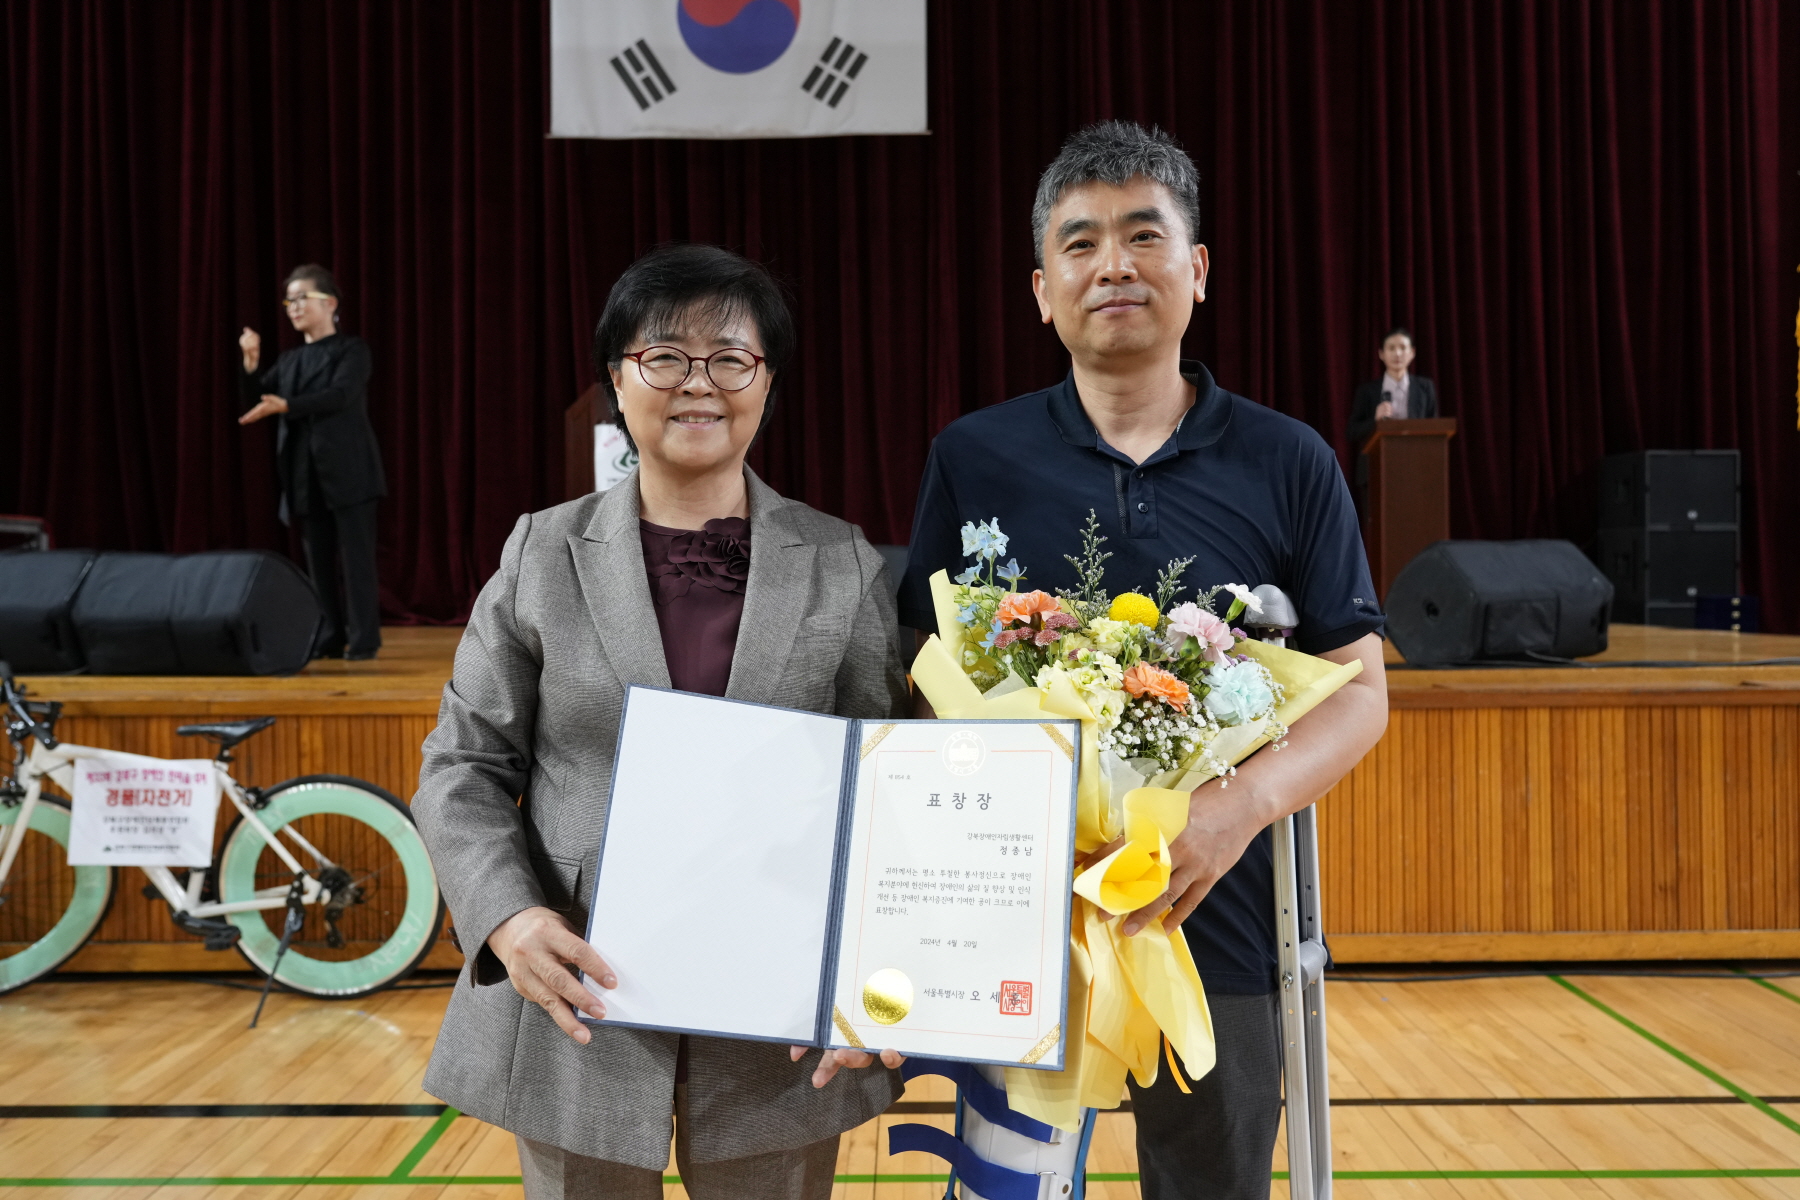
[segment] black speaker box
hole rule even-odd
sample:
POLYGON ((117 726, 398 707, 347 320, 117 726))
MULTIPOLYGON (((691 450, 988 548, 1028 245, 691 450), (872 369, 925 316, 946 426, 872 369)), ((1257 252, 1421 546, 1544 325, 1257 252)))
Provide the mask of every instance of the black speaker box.
POLYGON ((98 674, 268 675, 294 673, 307 663, 323 616, 317 595, 306 577, 287 559, 260 551, 231 551, 178 556, 147 554, 102 554, 94 563, 73 607, 73 621, 91 672, 98 674))
POLYGON ((1394 582, 1386 599, 1388 631, 1397 648, 1412 665, 1443 665, 1494 659, 1575 658, 1605 651, 1614 587, 1576 547, 1567 541, 1529 540, 1509 542, 1443 541, 1433 544, 1408 563, 1394 582))
POLYGON ((1735 594, 1737 587, 1738 536, 1735 530, 1699 529, 1646 530, 1601 528, 1596 535, 1596 558, 1601 569, 1616 587, 1615 615, 1623 622, 1693 628, 1697 597, 1735 594))
POLYGON ((1735 450, 1657 450, 1607 457, 1601 467, 1596 560, 1616 588, 1615 617, 1622 622, 1693 628, 1698 597, 1737 593, 1739 453, 1735 450))
POLYGON ((0 554, 0 658, 21 673, 57 673, 78 670, 86 664, 70 613, 76 597, 96 558, 94 552, 83 550, 40 551, 21 549, 0 554))

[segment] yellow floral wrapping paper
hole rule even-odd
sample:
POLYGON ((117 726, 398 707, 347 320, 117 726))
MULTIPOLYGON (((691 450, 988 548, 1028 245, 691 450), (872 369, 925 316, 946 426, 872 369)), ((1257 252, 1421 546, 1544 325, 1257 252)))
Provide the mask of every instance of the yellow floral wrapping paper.
MULTIPOLYGON (((930 579, 939 630, 922 648, 913 666, 913 681, 941 719, 1080 719, 1083 732, 1078 780, 1076 852, 1082 857, 1127 834, 1127 844, 1075 876, 1064 1071, 1008 1069, 1007 1092, 1011 1108, 1064 1130, 1077 1130, 1083 1108, 1116 1109, 1124 1094, 1128 1071, 1145 1086, 1155 1082, 1165 1035, 1190 1077, 1205 1075, 1215 1063, 1214 1035, 1201 981, 1181 932, 1168 933, 1154 920, 1132 938, 1123 937, 1116 916, 1154 900, 1168 886, 1169 844, 1187 823, 1189 793, 1216 772, 1168 771, 1145 786, 1137 774, 1111 760, 1103 769, 1094 714, 1072 686, 1027 687, 1010 680, 984 695, 958 666, 965 639, 947 572, 940 571, 930 579)), ((1288 727, 1361 671, 1360 661, 1342 665, 1252 640, 1234 648, 1259 660, 1282 686, 1285 698, 1275 717, 1288 727)), ((1225 730, 1213 744, 1213 758, 1234 765, 1267 744, 1262 722, 1225 730)))

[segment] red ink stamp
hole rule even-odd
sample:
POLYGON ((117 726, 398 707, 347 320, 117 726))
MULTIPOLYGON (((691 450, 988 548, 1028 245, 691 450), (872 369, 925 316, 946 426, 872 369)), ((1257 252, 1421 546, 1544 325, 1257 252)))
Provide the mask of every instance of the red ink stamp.
POLYGON ((1031 982, 1003 981, 1001 985, 999 1002, 1000 1012, 1004 1015, 1030 1015, 1032 1011, 1032 994, 1033 986, 1031 982))

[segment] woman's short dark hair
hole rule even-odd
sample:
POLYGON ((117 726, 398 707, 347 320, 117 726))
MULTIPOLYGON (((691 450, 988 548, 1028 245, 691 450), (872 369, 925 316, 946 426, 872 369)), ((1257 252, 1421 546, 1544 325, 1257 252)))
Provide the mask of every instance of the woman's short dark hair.
POLYGON ((342 298, 338 283, 330 270, 316 263, 308 263, 295 268, 283 282, 283 290, 296 281, 305 280, 311 283, 312 289, 341 300, 342 298))
POLYGON ((638 336, 659 339, 692 331, 691 322, 707 327, 745 318, 755 326, 771 384, 759 431, 768 424, 774 406, 775 390, 791 361, 797 341, 793 316, 782 286, 764 266, 724 248, 706 244, 670 244, 653 249, 626 268, 612 288, 593 335, 594 364, 616 425, 630 437, 608 372, 621 366, 625 352, 638 336))

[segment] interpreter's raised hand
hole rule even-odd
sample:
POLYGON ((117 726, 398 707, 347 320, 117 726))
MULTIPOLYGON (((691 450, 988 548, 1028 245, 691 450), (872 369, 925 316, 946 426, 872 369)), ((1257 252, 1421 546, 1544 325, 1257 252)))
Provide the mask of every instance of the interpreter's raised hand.
POLYGON ((543 1007, 557 1025, 577 1043, 588 1044, 592 1033, 575 1015, 576 1008, 598 1020, 606 1016, 605 1006, 568 967, 577 967, 605 988, 617 987, 616 975, 590 944, 572 929, 561 915, 547 907, 534 907, 520 911, 496 928, 486 943, 507 969, 512 986, 522 997, 543 1007))
POLYGON ((278 395, 264 394, 257 405, 250 409, 239 418, 239 425, 248 425, 272 415, 285 413, 290 410, 286 399, 278 395))
MULTIPOLYGON (((866 1068, 874 1062, 877 1056, 868 1052, 845 1049, 825 1049, 811 1079, 812 1086, 823 1089, 842 1067, 866 1068)), ((905 1060, 904 1056, 892 1048, 882 1050, 879 1055, 880 1062, 889 1069, 899 1067, 905 1060)), ((808 1052, 809 1047, 795 1045, 790 1047, 790 1061, 797 1062, 808 1052)))
POLYGON ((1224 791, 1218 779, 1193 790, 1188 824, 1170 844, 1171 877, 1166 891, 1148 904, 1126 915, 1122 933, 1131 937, 1166 910, 1162 923, 1165 931, 1172 933, 1192 914, 1218 880, 1236 864, 1260 829, 1246 810, 1224 791))
POLYGON ((246 373, 251 373, 256 370, 260 362, 261 339, 259 333, 246 326, 240 335, 239 344, 242 355, 243 366, 246 373))

